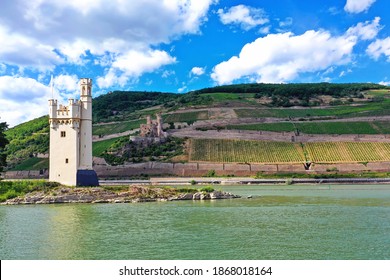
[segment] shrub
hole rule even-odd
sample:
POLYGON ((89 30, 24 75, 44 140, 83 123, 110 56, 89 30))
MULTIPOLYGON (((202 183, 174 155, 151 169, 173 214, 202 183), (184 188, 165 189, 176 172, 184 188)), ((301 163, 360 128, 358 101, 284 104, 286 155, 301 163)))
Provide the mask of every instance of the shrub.
POLYGON ((205 177, 215 177, 216 175, 216 171, 214 170, 210 170, 206 173, 205 177))
POLYGON ((209 193, 210 193, 214 191, 214 187, 213 189, 211 186, 207 186, 202 188, 198 191, 209 193))

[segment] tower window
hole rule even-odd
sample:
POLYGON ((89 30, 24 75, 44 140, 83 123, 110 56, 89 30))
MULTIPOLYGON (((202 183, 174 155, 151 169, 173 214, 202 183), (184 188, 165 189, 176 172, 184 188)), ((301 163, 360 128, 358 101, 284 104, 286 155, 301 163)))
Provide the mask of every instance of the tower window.
POLYGON ((61 137, 66 137, 66 132, 65 131, 61 131, 61 137))
POLYGON ((69 163, 69 159, 67 157, 65 160, 66 165, 67 164, 69 163))

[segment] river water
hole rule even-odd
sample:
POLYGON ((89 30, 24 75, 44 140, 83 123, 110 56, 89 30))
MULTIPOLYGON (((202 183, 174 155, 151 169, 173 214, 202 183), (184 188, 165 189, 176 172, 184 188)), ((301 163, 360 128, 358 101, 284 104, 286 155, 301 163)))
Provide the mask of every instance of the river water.
POLYGON ((212 201, 183 201, 127 204, 87 204, 0 206, 0 259, 192 259, 196 260, 211 259, 348 259, 390 259, 390 185, 358 185, 268 186, 251 186, 217 186, 216 189, 222 189, 244 196, 240 199, 212 201))

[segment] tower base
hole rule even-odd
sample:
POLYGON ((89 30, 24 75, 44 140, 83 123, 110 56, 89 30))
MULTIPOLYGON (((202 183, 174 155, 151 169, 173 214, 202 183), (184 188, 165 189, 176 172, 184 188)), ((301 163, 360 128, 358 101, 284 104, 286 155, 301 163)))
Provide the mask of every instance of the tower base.
POLYGON ((77 186, 99 186, 99 181, 96 172, 93 170, 77 170, 77 186))

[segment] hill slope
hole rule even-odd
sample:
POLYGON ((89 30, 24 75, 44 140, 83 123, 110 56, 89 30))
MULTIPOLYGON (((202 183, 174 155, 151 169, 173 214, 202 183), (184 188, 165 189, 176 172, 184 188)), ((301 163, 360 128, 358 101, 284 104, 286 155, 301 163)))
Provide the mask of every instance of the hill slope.
MULTIPOLYGON (((318 84, 249 84, 222 86, 204 89, 184 94, 179 94, 155 92, 141 92, 115 91, 93 99, 93 115, 94 121, 93 134, 97 136, 114 138, 99 143, 99 148, 95 150, 100 154, 108 150, 114 153, 118 151, 121 155, 129 153, 123 150, 127 142, 125 138, 114 139, 121 134, 127 135, 145 121, 146 116, 161 112, 166 122, 172 129, 177 122, 176 129, 197 122, 193 129, 197 129, 197 134, 201 135, 203 130, 216 129, 272 131, 328 134, 333 133, 356 133, 381 134, 390 133, 390 127, 386 118, 390 115, 390 97, 389 88, 381 85, 373 84, 337 84, 322 83, 318 84), (338 122, 324 122, 337 118, 338 122)), ((9 129, 6 134, 10 142, 7 149, 9 168, 17 168, 22 164, 23 168, 27 169, 35 165, 42 169, 42 163, 32 159, 39 153, 48 153, 49 133, 48 118, 44 116, 9 129)))

